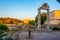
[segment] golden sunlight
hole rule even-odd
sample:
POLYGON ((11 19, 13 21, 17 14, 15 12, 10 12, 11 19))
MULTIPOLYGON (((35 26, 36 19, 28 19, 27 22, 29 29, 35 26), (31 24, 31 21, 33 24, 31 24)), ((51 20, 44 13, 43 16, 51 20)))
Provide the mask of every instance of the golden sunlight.
POLYGON ((30 19, 28 18, 26 18, 22 21, 24 21, 24 23, 28 24, 28 23, 30 19))
POLYGON ((60 18, 60 10, 55 10, 54 12, 56 17, 59 18, 60 18))

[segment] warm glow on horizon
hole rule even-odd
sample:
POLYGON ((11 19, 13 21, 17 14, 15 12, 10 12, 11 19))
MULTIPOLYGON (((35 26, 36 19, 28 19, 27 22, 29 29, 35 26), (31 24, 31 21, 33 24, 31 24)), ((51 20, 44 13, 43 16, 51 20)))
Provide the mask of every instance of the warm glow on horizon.
POLYGON ((22 21, 24 21, 24 23, 28 24, 28 23, 30 19, 28 18, 26 18, 22 21))

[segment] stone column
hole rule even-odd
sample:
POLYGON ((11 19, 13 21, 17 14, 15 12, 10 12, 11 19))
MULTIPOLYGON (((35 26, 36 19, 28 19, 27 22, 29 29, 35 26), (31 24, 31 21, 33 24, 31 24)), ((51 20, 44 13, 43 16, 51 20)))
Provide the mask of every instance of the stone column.
POLYGON ((41 29, 41 15, 40 17, 41 12, 40 14, 41 8, 39 8, 38 11, 38 29, 41 29))
POLYGON ((50 28, 50 24, 49 13, 49 9, 47 9, 47 30, 51 29, 50 28))

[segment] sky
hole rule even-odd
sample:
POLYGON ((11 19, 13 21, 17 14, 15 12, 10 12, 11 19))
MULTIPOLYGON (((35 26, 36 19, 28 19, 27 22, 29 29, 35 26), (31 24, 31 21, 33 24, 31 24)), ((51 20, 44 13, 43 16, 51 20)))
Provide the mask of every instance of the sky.
MULTIPOLYGON (((55 0, 0 0, 0 17, 9 17, 13 18, 22 19, 27 18, 34 19, 38 13, 38 10, 37 9, 44 3, 48 3, 48 4, 50 7, 50 11, 56 10, 60 10, 60 4, 55 0)), ((43 11, 43 10, 42 9, 42 11, 43 11)))

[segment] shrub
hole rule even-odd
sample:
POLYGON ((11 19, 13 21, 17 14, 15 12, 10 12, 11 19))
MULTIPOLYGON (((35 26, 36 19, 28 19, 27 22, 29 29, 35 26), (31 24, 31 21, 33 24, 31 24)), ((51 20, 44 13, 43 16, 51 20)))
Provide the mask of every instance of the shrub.
POLYGON ((54 31, 59 30, 60 30, 60 28, 58 27, 53 27, 52 30, 56 30, 54 31))
POLYGON ((0 40, 3 40, 3 37, 8 36, 8 37, 5 38, 5 40, 13 40, 12 37, 9 36, 8 35, 6 31, 5 33, 3 30, 0 30, 0 40))
POLYGON ((5 38, 5 40, 14 40, 10 37, 6 37, 8 38, 5 38))
POLYGON ((5 32, 1 30, 0 29, 0 34, 5 32))
POLYGON ((0 24, 0 30, 2 30, 7 31, 8 29, 8 27, 6 25, 2 24, 0 24))
MULTIPOLYGON (((8 32, 8 27, 6 25, 2 24, 0 24, 0 40, 3 40, 4 35, 5 36, 8 36, 7 30, 8 32)), ((12 38, 11 37, 7 37, 5 40, 12 40, 12 38)))

